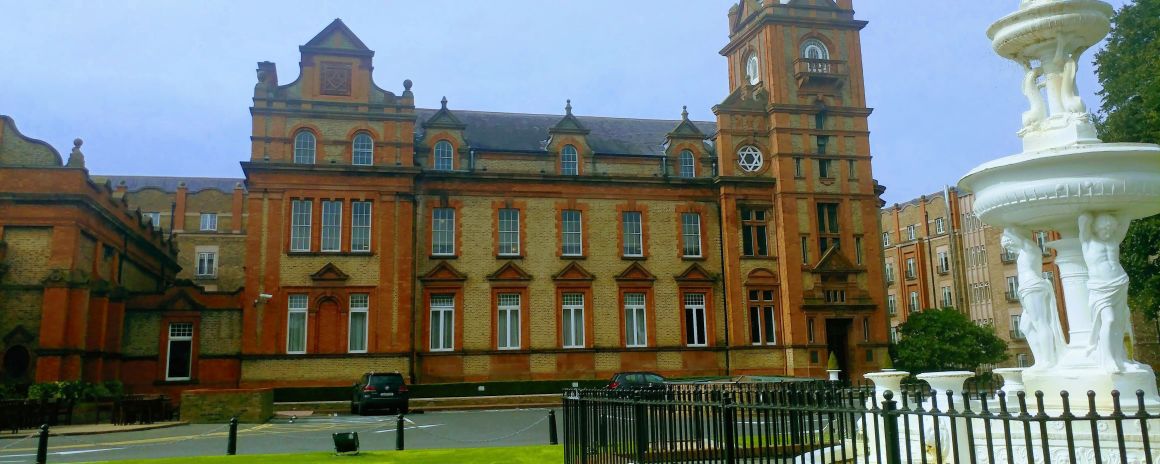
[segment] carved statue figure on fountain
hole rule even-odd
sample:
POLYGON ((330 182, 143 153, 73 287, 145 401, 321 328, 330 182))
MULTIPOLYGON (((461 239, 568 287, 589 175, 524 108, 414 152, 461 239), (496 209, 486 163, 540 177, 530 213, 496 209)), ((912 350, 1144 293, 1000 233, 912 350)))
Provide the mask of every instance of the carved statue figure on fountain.
POLYGON ((1130 221, 1124 217, 1108 213, 1093 214, 1085 212, 1078 217, 1079 236, 1088 273, 1089 302, 1093 324, 1088 352, 1097 354, 1096 358, 1104 369, 1112 373, 1121 373, 1138 366, 1128 358, 1123 339, 1130 329, 1129 308, 1127 303, 1129 278, 1119 262, 1120 244, 1126 235, 1130 221))
POLYGON ((1045 104, 1039 88, 1038 79, 1043 73, 1042 67, 1032 67, 1030 61, 1024 61, 1022 64, 1025 71, 1025 76, 1023 84, 1023 92, 1030 104, 1030 109, 1022 114, 1022 118, 1023 128, 1031 128, 1044 120, 1047 115, 1045 104))
POLYGON ((1027 231, 1009 227, 1002 232, 1001 243, 1002 247, 1017 253, 1017 263, 1019 287, 1018 293, 1023 310, 1018 329, 1025 335, 1034 358, 1034 365, 1028 369, 1043 369, 1055 366, 1062 355, 1065 345, 1054 288, 1052 282, 1042 277, 1043 258, 1042 251, 1027 231))

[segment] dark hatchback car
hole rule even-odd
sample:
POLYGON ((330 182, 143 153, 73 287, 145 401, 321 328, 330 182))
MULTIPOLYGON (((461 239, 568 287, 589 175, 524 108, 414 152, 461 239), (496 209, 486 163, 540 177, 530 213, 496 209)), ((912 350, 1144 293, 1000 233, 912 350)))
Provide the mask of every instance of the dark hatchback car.
POLYGON ((665 378, 654 372, 621 372, 614 375, 607 386, 608 389, 623 389, 630 390, 635 389, 658 388, 666 384, 665 378))
POLYGON ((351 405, 351 414, 367 415, 371 410, 384 410, 390 413, 399 413, 406 414, 409 410, 409 390, 401 374, 397 373, 381 373, 371 372, 362 375, 359 381, 353 387, 351 405))

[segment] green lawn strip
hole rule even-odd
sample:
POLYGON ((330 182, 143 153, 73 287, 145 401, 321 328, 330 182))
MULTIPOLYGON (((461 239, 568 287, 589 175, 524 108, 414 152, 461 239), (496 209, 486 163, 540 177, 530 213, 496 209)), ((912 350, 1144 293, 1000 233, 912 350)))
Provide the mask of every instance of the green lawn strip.
POLYGON ((281 454, 193 457, 112 461, 118 464, 223 463, 272 464, 321 463, 345 464, 350 463, 433 464, 437 463, 512 464, 524 464, 559 463, 563 462, 563 450, 561 446, 528 446, 526 447, 505 447, 483 448, 392 451, 370 451, 351 456, 337 456, 332 453, 281 454))

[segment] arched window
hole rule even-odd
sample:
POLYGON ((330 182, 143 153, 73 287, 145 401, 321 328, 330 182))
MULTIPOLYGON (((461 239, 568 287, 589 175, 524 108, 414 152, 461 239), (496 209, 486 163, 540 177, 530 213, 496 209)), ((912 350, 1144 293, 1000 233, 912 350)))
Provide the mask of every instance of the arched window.
POLYGON ((453 153, 454 151, 452 145, 446 141, 439 141, 434 148, 435 157, 434 162, 434 169, 441 171, 449 171, 453 169, 453 153))
POLYGON ((695 161, 693 153, 689 150, 684 150, 679 153, 680 169, 680 177, 685 178, 692 178, 696 176, 695 169, 695 161))
POLYGON ((374 145, 371 136, 364 132, 359 132, 354 138, 352 144, 352 164, 357 165, 373 165, 373 149, 374 145))
POLYGON ((293 162, 297 164, 313 164, 315 161, 316 145, 316 139, 314 134, 307 130, 300 130, 296 135, 294 140, 294 155, 293 162))
POLYGON ((759 61, 756 53, 750 53, 746 60, 745 71, 746 77, 750 85, 757 85, 760 81, 759 61))
POLYGON ((566 145, 561 152, 561 174, 574 176, 578 174, 578 153, 575 147, 571 145, 566 145))
POLYGON ((808 39, 801 45, 801 53, 802 57, 808 59, 825 60, 829 60, 829 53, 827 48, 820 40, 814 39, 808 39))

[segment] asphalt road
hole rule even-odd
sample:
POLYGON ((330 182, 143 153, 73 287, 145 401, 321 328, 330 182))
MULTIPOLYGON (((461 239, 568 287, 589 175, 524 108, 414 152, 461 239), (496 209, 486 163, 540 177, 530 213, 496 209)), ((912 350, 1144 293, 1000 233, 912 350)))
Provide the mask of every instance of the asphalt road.
MULTIPOLYGON (((549 444, 548 409, 517 409, 513 410, 437 412, 407 416, 404 430, 406 449, 463 448, 549 444)), ((121 432, 95 435, 50 437, 48 463, 68 463, 168 457, 224 455, 226 450, 228 427, 224 425, 189 425, 136 432, 121 432)), ((239 455, 255 454, 333 451, 332 433, 358 431, 361 450, 394 450, 396 441, 396 416, 361 416, 339 415, 335 416, 314 416, 299 418, 292 423, 284 419, 276 419, 261 425, 239 424, 237 451, 239 455)), ((35 463, 36 437, 24 439, 0 439, 0 463, 35 463)), ((561 413, 557 410, 557 424, 562 432, 561 413)))

